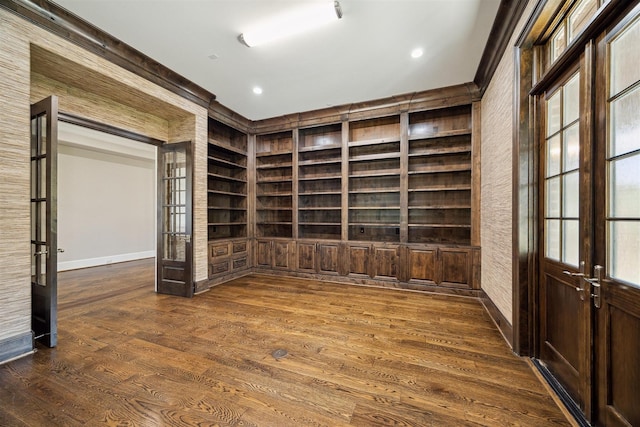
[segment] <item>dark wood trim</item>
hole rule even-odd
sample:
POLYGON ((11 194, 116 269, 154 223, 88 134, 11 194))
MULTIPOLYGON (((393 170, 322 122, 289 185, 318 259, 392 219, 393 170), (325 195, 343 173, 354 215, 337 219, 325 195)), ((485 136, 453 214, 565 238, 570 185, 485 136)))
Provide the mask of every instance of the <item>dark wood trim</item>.
POLYGON ((411 112, 471 104, 474 101, 480 100, 480 95, 478 89, 474 83, 467 83, 458 85, 418 92, 394 96, 387 98, 349 104, 266 119, 253 122, 253 133, 261 134, 293 129, 358 120, 395 115, 399 115, 404 112, 411 112))
POLYGON ((500 311, 493 301, 491 299, 485 292, 484 290, 480 290, 479 298, 488 314, 507 342, 513 349, 513 327, 504 315, 500 311))
POLYGON ((250 120, 238 113, 221 104, 217 101, 212 101, 208 109, 208 117, 215 119, 225 124, 245 133, 254 133, 254 122, 250 120))
POLYGON ((501 0, 501 2, 495 19, 479 65, 474 78, 474 82, 479 88, 480 95, 484 94, 503 56, 509 41, 527 5, 528 0, 501 0))
POLYGON ((0 340, 0 364, 4 363, 29 354, 29 353, 33 352, 34 345, 33 344, 34 340, 32 331, 28 331, 17 335, 0 340))
POLYGON ((601 8, 598 13, 590 21, 586 29, 578 38, 574 39, 563 54, 539 80, 534 85, 531 89, 531 93, 535 94, 548 85, 550 81, 556 80, 564 71, 568 65, 577 60, 578 57, 584 53, 584 47, 588 40, 594 38, 606 28, 611 22, 611 16, 620 16, 630 3, 623 1, 616 1, 614 0, 601 8))
POLYGON ((80 126, 94 130, 99 131, 121 137, 148 144, 156 146, 160 146, 166 142, 164 141, 133 132, 120 128, 96 121, 71 114, 62 112, 59 112, 58 117, 59 121, 80 126))
POLYGON ((539 360, 535 358, 531 360, 533 365, 537 370, 553 391, 569 413, 573 418, 576 424, 580 427, 591 427, 591 424, 586 419, 582 411, 569 394, 543 364, 539 360))
POLYGON ((168 90, 200 106, 208 108, 211 102, 215 99, 215 95, 114 37, 49 0, 0 0, 1 7, 38 26, 90 52, 100 56, 111 62, 168 90))

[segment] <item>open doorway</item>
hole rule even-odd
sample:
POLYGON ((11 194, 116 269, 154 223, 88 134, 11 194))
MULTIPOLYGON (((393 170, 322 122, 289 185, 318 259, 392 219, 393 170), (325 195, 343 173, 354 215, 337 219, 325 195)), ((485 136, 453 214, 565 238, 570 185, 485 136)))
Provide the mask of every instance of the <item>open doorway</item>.
POLYGON ((155 146, 85 127, 61 121, 58 127, 58 247, 65 251, 58 254, 58 272, 156 257, 156 180, 157 150, 155 146))

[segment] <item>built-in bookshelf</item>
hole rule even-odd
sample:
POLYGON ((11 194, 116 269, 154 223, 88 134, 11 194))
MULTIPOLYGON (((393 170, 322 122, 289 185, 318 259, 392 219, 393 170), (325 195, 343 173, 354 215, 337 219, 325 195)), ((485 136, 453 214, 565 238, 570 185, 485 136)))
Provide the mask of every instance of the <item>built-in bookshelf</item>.
POLYGON ((292 238, 293 223, 292 219, 293 181, 293 144, 292 131, 256 135, 256 237, 277 237, 292 238))
POLYGON ((207 184, 208 194, 208 240, 214 240, 247 237, 247 135, 209 117, 208 136, 208 180, 207 184))
POLYGON ((298 234, 299 238, 319 239, 332 239, 341 240, 341 205, 342 183, 341 165, 342 159, 342 124, 334 124, 299 130, 298 147, 298 234))
POLYGON ((394 116, 349 122, 349 177, 348 240, 395 242, 400 242, 400 175, 401 161, 400 138, 400 116, 394 116))
POLYGON ((470 244, 471 220, 471 166, 471 106, 463 106, 450 108, 413 113, 409 114, 408 190, 408 242, 413 243, 470 244))

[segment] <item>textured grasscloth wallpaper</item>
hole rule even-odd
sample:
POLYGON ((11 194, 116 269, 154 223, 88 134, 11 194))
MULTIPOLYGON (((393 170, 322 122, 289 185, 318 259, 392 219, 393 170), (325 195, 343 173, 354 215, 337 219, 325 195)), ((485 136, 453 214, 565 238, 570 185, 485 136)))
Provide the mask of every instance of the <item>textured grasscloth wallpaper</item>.
MULTIPOLYGON (((31 320, 29 201, 30 176, 29 169, 29 104, 53 93, 60 97, 61 110, 78 114, 173 142, 190 139, 195 143, 195 185, 206 189, 207 111, 191 102, 51 34, 2 9, 0 13, 0 157, 2 164, 0 189, 0 340, 30 332, 31 320), (97 92, 106 87, 118 88, 121 97, 145 95, 146 112, 137 111, 109 98, 113 93, 96 95, 75 87, 73 82, 62 83, 44 76, 31 73, 31 56, 34 51, 51 51, 56 56, 80 65, 79 69, 107 77, 104 82, 96 82, 97 92), (167 115, 173 117, 177 114, 177 120, 168 120, 167 115)), ((207 279, 207 224, 206 191, 196 192, 194 203, 194 235, 195 279, 200 280, 207 279)))
POLYGON ((481 170, 481 234, 482 256, 482 288, 508 320, 512 322, 512 155, 514 55, 513 45, 533 10, 536 0, 530 0, 513 35, 491 82, 482 99, 482 112, 481 127, 482 131, 481 154, 482 163, 481 170))

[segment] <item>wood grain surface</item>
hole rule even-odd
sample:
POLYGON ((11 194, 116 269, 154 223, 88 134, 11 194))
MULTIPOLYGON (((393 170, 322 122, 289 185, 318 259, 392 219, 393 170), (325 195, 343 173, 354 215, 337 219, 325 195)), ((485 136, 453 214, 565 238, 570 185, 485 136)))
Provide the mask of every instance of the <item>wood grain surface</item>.
POLYGON ((0 425, 15 426, 57 425, 290 426, 447 426, 570 425, 525 361, 513 355, 477 299, 355 286, 275 276, 248 276, 219 286, 192 299, 158 295, 153 292, 153 261, 145 260, 62 273, 59 278, 59 347, 40 350, 34 355, 0 366, 0 425), (271 354, 280 348, 288 351, 287 357, 276 359, 271 354))

